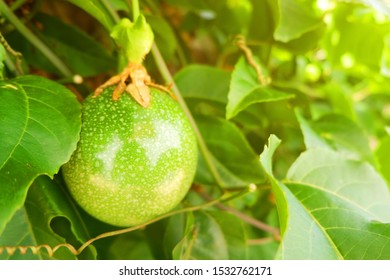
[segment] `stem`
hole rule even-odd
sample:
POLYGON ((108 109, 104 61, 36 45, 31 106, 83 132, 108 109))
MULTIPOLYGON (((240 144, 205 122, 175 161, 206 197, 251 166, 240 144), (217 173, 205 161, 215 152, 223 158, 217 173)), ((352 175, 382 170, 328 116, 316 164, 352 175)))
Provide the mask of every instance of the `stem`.
MULTIPOLYGON (((229 212, 243 221, 259 229, 272 234, 276 240, 280 240, 280 234, 278 229, 271 226, 265 223, 245 214, 241 212, 236 209, 226 205, 222 203, 225 202, 232 200, 241 196, 248 193, 250 191, 246 190, 248 191, 243 191, 240 193, 227 198, 228 199, 221 199, 220 202, 215 203, 215 206, 222 210, 229 212)), ((214 201, 209 195, 203 192, 199 191, 198 190, 198 194, 203 198, 208 201, 214 201)))
POLYGON ((49 48, 34 34, 27 28, 24 25, 11 11, 7 5, 3 0, 0 0, 0 12, 18 31, 48 59, 58 70, 62 75, 67 76, 71 76, 73 75, 69 68, 60 60, 54 52, 49 48))
POLYGON ((236 44, 239 49, 243 51, 247 61, 249 65, 253 67, 253 68, 256 72, 258 81, 259 81, 261 85, 265 86, 269 84, 270 80, 269 81, 269 77, 265 77, 261 68, 254 59, 253 54, 250 48, 247 46, 245 38, 241 35, 236 36, 236 44))
POLYGON ((0 32, 0 42, 3 46, 5 50, 9 52, 12 56, 14 56, 16 62, 15 63, 15 69, 18 75, 23 75, 23 70, 21 65, 22 61, 22 55, 21 53, 14 50, 8 43, 0 32))
POLYGON ((152 54, 156 63, 158 69, 166 83, 172 83, 172 90, 176 97, 181 107, 189 120, 197 139, 199 148, 205 160, 208 167, 218 186, 222 187, 224 184, 216 167, 213 162, 212 156, 202 136, 196 123, 179 90, 176 85, 173 81, 173 78, 156 44, 153 44, 152 49, 152 54))
POLYGON ((139 2, 138 0, 133 0, 131 1, 132 3, 133 19, 134 23, 138 17, 140 13, 139 2))
MULTIPOLYGON (((262 245, 270 243, 275 241, 275 238, 271 237, 264 237, 266 238, 254 239, 248 239, 247 242, 248 245, 262 245)), ((278 239, 277 241, 279 241, 278 239)))
POLYGON ((217 202, 216 206, 220 209, 229 212, 243 221, 259 229, 272 234, 275 238, 279 240, 280 238, 280 234, 278 229, 271 226, 265 223, 245 214, 233 208, 217 202))
POLYGON ((79 254, 95 241, 105 238, 122 234, 134 231, 145 227, 156 222, 161 220, 178 214, 190 212, 198 211, 203 209, 214 205, 219 202, 219 198, 215 200, 213 200, 203 204, 185 208, 179 209, 160 216, 149 221, 145 223, 132 227, 113 231, 104 233, 97 236, 91 239, 86 242, 77 250, 78 254, 79 254))

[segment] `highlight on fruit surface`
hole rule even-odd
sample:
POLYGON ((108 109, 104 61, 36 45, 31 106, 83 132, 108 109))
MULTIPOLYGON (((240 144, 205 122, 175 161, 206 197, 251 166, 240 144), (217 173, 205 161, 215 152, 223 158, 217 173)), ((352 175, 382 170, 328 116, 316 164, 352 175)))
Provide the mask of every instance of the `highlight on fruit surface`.
POLYGON ((123 94, 118 101, 112 101, 112 93, 115 87, 111 86, 104 89, 102 93, 94 99, 91 95, 84 102, 82 112, 82 126, 79 143, 69 162, 63 166, 63 175, 70 192, 79 205, 88 213, 101 221, 118 226, 130 226, 143 223, 169 211, 178 205, 185 196, 189 189, 193 180, 197 163, 197 147, 195 135, 187 118, 178 103, 166 93, 154 88, 150 89, 151 96, 150 105, 146 108, 142 107, 129 94, 123 94))

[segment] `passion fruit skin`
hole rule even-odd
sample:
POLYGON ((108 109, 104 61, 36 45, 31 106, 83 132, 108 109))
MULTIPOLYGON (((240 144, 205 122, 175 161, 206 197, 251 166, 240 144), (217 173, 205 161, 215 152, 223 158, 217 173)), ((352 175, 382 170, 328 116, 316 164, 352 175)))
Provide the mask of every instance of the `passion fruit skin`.
POLYGON ((126 227, 143 223, 167 212, 179 204, 188 191, 195 175, 197 159, 197 146, 195 136, 188 120, 177 102, 167 94, 155 89, 151 89, 151 103, 149 107, 143 109, 129 94, 123 94, 118 101, 113 101, 111 96, 114 87, 108 87, 102 94, 95 98, 89 97, 84 101, 82 111, 82 125, 79 143, 69 162, 62 167, 64 178, 71 194, 79 205, 92 216, 111 225, 126 227))

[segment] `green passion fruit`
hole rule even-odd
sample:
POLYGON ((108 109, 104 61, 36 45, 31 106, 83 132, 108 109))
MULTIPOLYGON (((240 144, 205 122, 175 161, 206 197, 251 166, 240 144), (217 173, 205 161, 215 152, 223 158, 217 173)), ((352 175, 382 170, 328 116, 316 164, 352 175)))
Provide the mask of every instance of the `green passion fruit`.
POLYGON ((79 143, 69 162, 63 166, 63 176, 71 194, 79 205, 92 216, 104 222, 118 226, 130 226, 143 223, 167 212, 179 204, 188 191, 193 180, 196 169, 197 157, 197 146, 195 136, 188 120, 177 102, 166 93, 151 87, 151 103, 147 108, 143 108, 129 94, 123 94, 118 101, 112 101, 112 95, 113 87, 108 87, 97 98, 89 97, 84 101, 82 111, 82 126, 79 143))

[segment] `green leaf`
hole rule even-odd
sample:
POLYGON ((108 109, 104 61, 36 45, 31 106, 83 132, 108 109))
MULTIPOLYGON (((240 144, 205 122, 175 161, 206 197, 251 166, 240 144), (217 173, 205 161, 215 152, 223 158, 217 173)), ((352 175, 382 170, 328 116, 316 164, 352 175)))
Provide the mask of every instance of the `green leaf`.
POLYGON ((252 5, 251 1, 247 0, 224 0, 225 4, 220 9, 216 10, 216 25, 226 32, 228 34, 246 34, 249 23, 252 16, 252 5))
MULTIPOLYGON (((43 14, 39 14, 35 19, 42 25, 43 31, 36 30, 36 31, 46 44, 49 47, 64 61, 74 73, 84 76, 93 76, 108 70, 114 68, 116 64, 116 60, 108 52, 104 47, 85 33, 73 26, 67 24, 55 17, 43 14)), ((30 56, 32 49, 22 52, 34 61, 36 61, 36 54, 34 50, 30 56)), ((45 69, 45 65, 52 65, 44 60, 41 66, 45 69)))
POLYGON ((168 221, 167 227, 164 234, 164 239, 163 239, 165 255, 167 259, 173 259, 173 253, 174 249, 178 243, 182 240, 185 234, 186 222, 187 224, 186 214, 178 214, 170 217, 168 221))
MULTIPOLYGON (((52 247, 66 242, 72 244, 76 249, 83 243, 89 239, 88 233, 77 211, 73 201, 63 188, 45 176, 38 177, 29 190, 25 206, 18 210, 13 217, 0 237, 0 246, 31 246, 48 245, 52 247)), ((26 254, 21 254, 17 249, 14 255, 10 256, 5 252, 0 256, 0 259, 74 259, 78 257, 73 254, 66 248, 62 248, 55 252, 53 256, 49 256, 45 249, 38 250, 38 254, 33 254, 29 249, 26 254)), ((92 247, 83 252, 84 257, 93 258, 97 256, 92 247)))
MULTIPOLYGON (((260 183, 264 181, 264 176, 262 168, 258 161, 258 157, 250 146, 240 130, 233 124, 223 119, 214 117, 198 116, 196 120, 201 133, 211 153, 215 164, 222 178, 225 187, 243 186, 252 183, 260 183)), ((195 179, 195 181, 205 184, 214 184, 213 180, 202 158, 201 159, 195 179)))
POLYGON ((252 0, 252 6, 253 8, 252 15, 249 27, 248 38, 256 40, 269 41, 273 39, 274 31, 276 27, 276 23, 278 20, 278 10, 277 5, 277 1, 273 1, 263 0, 260 1, 256 0, 252 0), (262 18, 262 24, 259 24, 258 18, 262 18))
POLYGON ((276 28, 274 36, 275 39, 282 42, 288 42, 294 39, 296 39, 309 32, 314 30, 319 27, 322 23, 321 19, 315 15, 314 10, 309 8, 311 6, 306 5, 302 2, 295 0, 278 0, 279 6, 279 21, 276 28))
POLYGON ((390 195, 386 184, 372 166, 367 163, 359 161, 347 159, 339 153, 328 150, 320 149, 311 149, 301 155, 289 170, 287 177, 290 182, 297 182, 307 184, 314 189, 316 187, 322 192, 328 192, 329 198, 336 196, 344 202, 348 208, 352 204, 360 207, 361 214, 375 220, 383 222, 390 222, 390 195))
POLYGON ((390 154, 390 136, 386 136, 380 143, 376 151, 375 150, 375 155, 379 165, 379 169, 382 175, 387 181, 387 182, 390 189, 390 160, 389 162, 390 154))
POLYGON ((44 251, 43 254, 40 250, 39 254, 33 254, 29 249, 25 254, 21 254, 17 249, 13 255, 9 255, 2 247, 11 246, 33 246, 37 245, 35 242, 33 234, 30 233, 31 229, 28 221, 28 217, 26 212, 24 208, 20 208, 22 209, 17 210, 0 237, 0 246, 3 251, 0 255, 0 260, 21 259, 27 259, 31 260, 36 259, 41 259, 48 258, 44 251))
POLYGON ((153 31, 143 15, 140 15, 133 24, 128 18, 124 18, 112 29, 111 36, 115 41, 120 48, 126 61, 140 64, 144 59, 146 55, 150 52, 154 39, 153 31))
POLYGON ((117 11, 124 11, 128 13, 130 13, 131 12, 129 8, 129 6, 127 2, 122 0, 110 0, 109 2, 113 9, 117 11))
POLYGON ((164 18, 162 17, 151 15, 145 15, 146 20, 150 25, 154 33, 154 39, 157 45, 165 60, 171 60, 177 48, 177 41, 176 36, 172 28, 164 18))
POLYGON ((284 43, 282 42, 277 42, 277 45, 288 50, 294 54, 305 54, 305 53, 318 47, 320 41, 323 37, 326 30, 326 25, 322 23, 320 24, 310 31, 305 33, 299 37, 297 38, 284 43))
POLYGON ((378 139, 388 134, 388 125, 390 122, 390 114, 388 108, 388 104, 390 104, 390 96, 388 93, 390 89, 387 89, 387 83, 383 82, 380 82, 380 93, 370 95, 365 98, 361 102, 357 103, 357 112, 359 124, 365 130, 367 134, 372 136, 376 135, 378 139), (381 88, 383 84, 384 88, 381 88))
POLYGON ((108 259, 123 260, 154 260, 151 250, 150 246, 147 241, 143 233, 139 232, 135 232, 128 234, 123 234, 117 237, 112 243, 109 248, 108 259))
POLYGON ((175 76, 175 82, 183 96, 186 98, 194 98, 218 102, 226 104, 227 100, 227 94, 229 89, 230 73, 226 71, 213 67, 202 65, 189 65, 178 72, 175 76))
POLYGON ((245 109, 252 104, 264 102, 271 102, 289 99, 294 97, 294 95, 282 92, 269 86, 260 85, 255 70, 246 61, 242 56, 235 66, 234 70, 231 77, 229 93, 228 94, 228 101, 226 109, 226 118, 230 119, 237 115, 241 111, 245 109))
POLYGON ((352 120, 356 120, 356 115, 354 106, 354 102, 352 96, 348 95, 348 91, 343 83, 337 82, 330 82, 322 89, 324 93, 330 101, 332 106, 333 111, 338 114, 343 115, 348 118, 352 120))
POLYGON ((193 213, 194 217, 187 220, 187 226, 185 236, 175 248, 173 253, 174 259, 207 260, 236 259, 244 259, 247 257, 247 253, 245 245, 246 241, 245 235, 242 223, 238 218, 228 213, 222 212, 207 212, 206 211, 193 213))
POLYGON ((388 30, 388 26, 379 25, 372 18, 355 17, 353 6, 350 4, 346 4, 342 5, 338 5, 338 9, 334 13, 334 26, 330 31, 327 37, 324 41, 326 50, 328 55, 328 59, 333 65, 340 66, 340 65, 346 68, 352 68, 358 65, 365 65, 376 71, 379 70, 382 58, 382 54, 384 49, 384 43, 385 35, 388 30), (348 19, 354 18, 354 20, 350 20, 348 19))
POLYGON ((66 0, 69 2, 82 9, 93 17, 97 19, 107 30, 111 30, 112 28, 115 24, 113 19, 107 13, 105 8, 101 1, 97 0, 66 0))
POLYGON ((54 82, 38 76, 23 76, 12 80, 0 82, 0 136, 1 140, 0 146, 0 234, 5 225, 19 208, 23 205, 29 186, 38 175, 45 174, 51 176, 58 172, 61 165, 68 161, 77 144, 81 125, 80 106, 73 94, 64 87, 54 82))
POLYGON ((272 190, 275 196, 276 200, 277 209, 279 214, 279 222, 282 235, 286 231, 288 220, 287 221, 288 215, 289 206, 287 200, 284 195, 281 191, 279 185, 279 181, 275 177, 273 171, 273 157, 277 149, 280 145, 281 141, 278 137, 274 135, 270 135, 268 141, 268 145, 265 146, 263 151, 260 156, 260 161, 265 171, 272 186, 272 190))
POLYGON ((279 146, 281 144, 281 140, 276 136, 271 134, 268 140, 268 146, 265 146, 263 151, 261 155, 260 156, 260 161, 263 167, 265 172, 272 177, 269 179, 275 179, 271 176, 273 176, 273 160, 272 158, 276 150, 279 146))
POLYGON ((390 224, 384 224, 390 222, 390 197, 388 188, 383 180, 369 164, 346 159, 341 155, 326 149, 311 149, 301 155, 290 169, 288 175, 288 181, 284 184, 273 179, 273 188, 281 221, 283 237, 278 257, 284 259, 388 259, 390 255, 390 224))
MULTIPOLYGON (((53 50, 58 57, 66 64, 73 73, 86 77, 93 76, 112 69, 116 66, 116 59, 99 43, 82 31, 74 26, 65 23, 56 17, 43 14, 38 14, 34 19, 41 24, 42 30, 37 28, 33 28, 35 32, 44 43, 53 50)), ((23 58, 31 65, 36 68, 61 76, 61 74, 45 56, 35 48, 22 35, 17 32, 13 32, 8 34, 7 38, 12 45, 17 45, 19 51, 23 53, 23 58)))
POLYGON ((333 114, 324 115, 320 119, 313 121, 306 121, 301 114, 297 112, 296 114, 304 136, 305 145, 307 149, 314 148, 329 148, 339 152, 339 153, 351 158, 365 160, 369 161, 373 164, 374 160, 369 144, 369 139, 358 125, 349 119, 341 115, 333 114))

